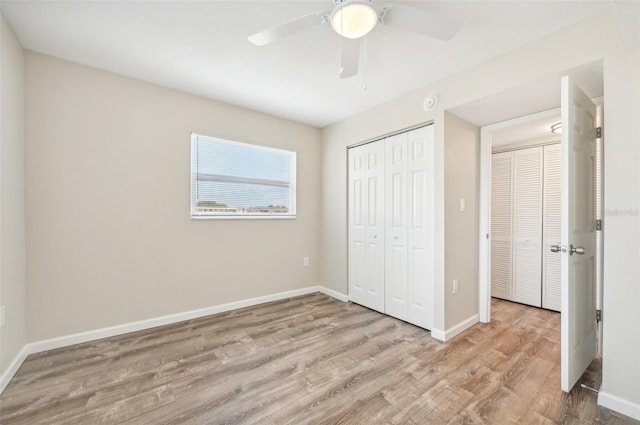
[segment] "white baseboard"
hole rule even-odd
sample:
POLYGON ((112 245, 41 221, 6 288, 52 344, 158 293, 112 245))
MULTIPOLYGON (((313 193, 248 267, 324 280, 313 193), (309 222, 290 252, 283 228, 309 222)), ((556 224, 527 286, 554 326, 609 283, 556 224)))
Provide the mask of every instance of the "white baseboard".
POLYGON ((446 332, 443 330, 432 328, 430 332, 432 337, 440 341, 446 341, 446 332))
POLYGON ((598 396, 597 403, 602 406, 620 413, 637 420, 640 420, 640 405, 634 403, 630 401, 602 391, 599 391, 598 396))
POLYGON ((318 291, 339 300, 343 302, 347 302, 350 300, 349 299, 348 295, 344 294, 341 293, 323 286, 318 286, 318 291))
POLYGON ((30 353, 27 345, 24 345, 7 369, 0 378, 0 395, 2 393, 9 383, 22 364, 26 358, 30 353))
POLYGON ((114 336, 180 322, 219 313, 269 302, 320 292, 344 302, 348 300, 348 296, 322 286, 314 286, 305 288, 252 298, 215 306, 144 320, 95 330, 78 333, 56 338, 33 342, 25 345, 13 361, 10 366, 0 378, 0 395, 4 390, 9 382, 22 364, 28 355, 114 336))
POLYGON ((452 327, 451 327, 444 331, 435 328, 431 330, 431 335, 432 337, 441 341, 447 341, 479 322, 479 314, 475 314, 468 318, 452 327))
POLYGON ((194 319, 210 315, 265 303, 308 294, 316 292, 322 292, 319 286, 305 288, 257 297, 214 306, 165 316, 109 327, 65 336, 31 343, 30 353, 36 353, 87 342, 128 333, 152 328, 194 319))

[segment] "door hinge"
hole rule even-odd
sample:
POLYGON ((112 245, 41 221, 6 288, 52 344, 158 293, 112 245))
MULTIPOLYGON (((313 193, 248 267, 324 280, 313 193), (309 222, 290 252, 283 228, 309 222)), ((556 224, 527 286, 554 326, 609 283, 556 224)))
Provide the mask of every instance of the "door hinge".
POLYGON ((597 127, 596 130, 596 138, 602 138, 602 127, 597 127))
POLYGON ((599 309, 597 309, 596 312, 596 322, 601 322, 602 320, 602 311, 599 309))
POLYGON ((597 219, 596 222, 596 231, 601 231, 602 229, 602 221, 601 219, 597 219))

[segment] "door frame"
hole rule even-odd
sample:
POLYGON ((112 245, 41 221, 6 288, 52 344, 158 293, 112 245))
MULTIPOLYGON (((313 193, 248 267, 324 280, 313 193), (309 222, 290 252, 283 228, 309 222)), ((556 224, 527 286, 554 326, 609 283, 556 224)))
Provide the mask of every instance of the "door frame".
POLYGON ((491 316, 491 288, 490 284, 491 270, 491 241, 490 237, 491 221, 491 150, 492 132, 560 115, 560 107, 512 119, 481 127, 480 155, 479 202, 479 214, 478 287, 478 309, 480 322, 489 324, 491 316))
MULTIPOLYGON (((479 320, 483 323, 489 323, 491 316, 491 289, 490 285, 491 269, 491 246, 490 242, 491 214, 491 136, 494 131, 516 126, 560 114, 560 107, 512 119, 481 127, 479 193, 479 233, 478 270, 479 274, 478 289, 478 302, 479 320)), ((597 259, 599 263, 599 275, 596 282, 597 302, 596 308, 602 310, 603 302, 603 243, 605 230, 603 225, 599 240, 599 255, 597 259)), ((604 161, 604 131, 600 141, 600 208, 599 215, 603 219, 604 182, 605 178, 604 161)), ((597 106, 597 125, 602 127, 604 118, 604 96, 591 99, 597 106)), ((598 342, 597 354, 602 357, 602 327, 601 323, 597 326, 598 342)))

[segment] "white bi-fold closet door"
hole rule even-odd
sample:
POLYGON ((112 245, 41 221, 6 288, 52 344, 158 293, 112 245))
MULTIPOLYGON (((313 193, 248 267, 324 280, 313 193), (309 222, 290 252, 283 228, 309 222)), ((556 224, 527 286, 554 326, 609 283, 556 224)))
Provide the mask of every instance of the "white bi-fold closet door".
POLYGON ((561 169, 560 144, 540 146, 492 154, 492 253, 491 270, 492 296, 534 306, 555 310, 560 310, 560 277, 558 256, 554 257, 547 255, 550 245, 557 244, 560 236, 560 173, 561 169))
POLYGON ((384 221, 384 144, 372 143, 348 150, 349 174, 349 203, 348 207, 349 235, 349 248, 348 275, 350 300, 378 311, 384 311, 384 292, 385 288, 384 275, 385 242, 384 221))
POLYGON ((352 301, 417 325, 430 329, 432 320, 433 266, 433 126, 426 126, 349 149, 349 297, 352 301))

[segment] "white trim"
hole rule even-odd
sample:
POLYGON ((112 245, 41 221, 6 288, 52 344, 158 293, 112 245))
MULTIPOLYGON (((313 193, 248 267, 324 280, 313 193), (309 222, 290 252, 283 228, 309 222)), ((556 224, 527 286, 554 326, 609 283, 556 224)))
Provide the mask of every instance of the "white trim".
POLYGON ((432 337, 441 341, 447 341, 463 332, 479 322, 479 314, 474 314, 474 315, 451 327, 444 331, 437 329, 431 329, 431 335, 432 337))
POLYGON ((446 341, 446 332, 442 330, 433 328, 432 330, 431 328, 431 336, 436 339, 440 341, 446 341))
POLYGON ((316 292, 323 292, 320 286, 315 286, 247 299, 190 311, 109 327, 65 336, 36 342, 30 344, 33 348, 30 353, 40 352, 114 336, 180 322, 203 317, 210 315, 288 298, 310 294, 316 292))
POLYGON ((349 299, 348 295, 344 294, 341 293, 323 286, 318 286, 317 289, 318 291, 334 298, 343 302, 347 302, 350 300, 349 299))
POLYGON ((305 288, 268 295, 190 311, 110 327, 88 331, 31 343, 25 345, 14 359, 9 367, 0 378, 0 394, 2 393, 28 355, 114 336, 180 322, 237 309, 313 293, 320 292, 344 302, 348 300, 347 296, 338 292, 322 286, 313 286, 305 288))
POLYGON ((23 346, 7 369, 0 378, 0 395, 7 386, 26 358, 30 353, 29 349, 29 345, 23 346))
POLYGON ((484 323, 490 323, 490 294, 491 256, 490 241, 491 219, 491 133, 488 127, 481 127, 480 165, 479 202, 479 253, 478 276, 479 280, 478 285, 478 302, 479 320, 484 323))
POLYGON ((640 421, 640 405, 600 390, 598 394, 597 403, 602 406, 640 421))

